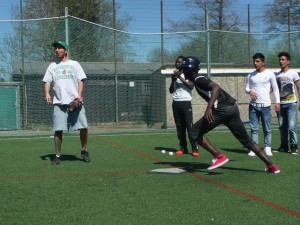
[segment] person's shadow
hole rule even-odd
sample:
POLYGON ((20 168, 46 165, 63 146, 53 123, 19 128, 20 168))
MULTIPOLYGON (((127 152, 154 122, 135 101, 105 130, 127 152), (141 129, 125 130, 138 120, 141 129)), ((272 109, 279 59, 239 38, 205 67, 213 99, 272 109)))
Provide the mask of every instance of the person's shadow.
POLYGON ((191 173, 198 172, 204 172, 200 170, 204 170, 205 169, 210 165, 205 163, 186 162, 173 162, 165 161, 163 162, 157 162, 154 164, 161 165, 167 165, 173 167, 179 168, 191 173))
MULTIPOLYGON (((61 159, 59 160, 64 161, 85 161, 81 158, 76 157, 78 156, 73 155, 63 154, 62 156, 61 154, 61 159)), ((46 154, 48 155, 44 155, 40 156, 41 160, 46 160, 50 159, 50 161, 53 161, 55 159, 56 155, 54 154, 46 154)))
POLYGON ((168 152, 175 152, 178 150, 174 148, 164 147, 155 147, 154 149, 159 151, 164 150, 166 150, 168 152))

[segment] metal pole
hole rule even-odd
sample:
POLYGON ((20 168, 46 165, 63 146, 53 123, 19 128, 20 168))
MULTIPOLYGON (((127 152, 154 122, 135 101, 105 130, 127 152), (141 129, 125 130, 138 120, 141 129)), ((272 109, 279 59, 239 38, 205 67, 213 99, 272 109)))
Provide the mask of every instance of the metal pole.
POLYGON ((207 76, 210 77, 211 77, 211 58, 210 45, 210 41, 209 24, 209 11, 206 4, 205 5, 205 11, 206 33, 206 38, 207 54, 207 76))
MULTIPOLYGON (((69 31, 68 16, 68 7, 65 7, 65 41, 69 46, 69 31)), ((70 47, 68 50, 68 58, 70 58, 70 52, 71 54, 70 49, 70 47)))
POLYGON ((290 7, 288 7, 288 50, 290 54, 291 52, 291 41, 290 36, 291 28, 291 24, 290 20, 291 18, 290 11, 290 7))
POLYGON ((116 35, 116 5, 115 0, 113 0, 113 18, 114 36, 114 66, 115 84, 115 106, 116 114, 115 116, 116 122, 119 122, 119 112, 118 95, 118 81, 117 64, 117 59, 116 50, 117 46, 116 35))
POLYGON ((163 16, 163 0, 160 0, 160 6, 161 22, 161 63, 163 68, 164 62, 164 37, 163 33, 164 31, 163 16))
POLYGON ((248 60, 249 66, 252 62, 251 61, 251 38, 250 34, 251 30, 250 15, 250 4, 248 4, 248 60))
POLYGON ((24 100, 23 105, 24 103, 23 119, 22 124, 23 128, 26 128, 27 126, 27 91, 25 78, 24 67, 24 35, 23 18, 23 4, 22 0, 20 0, 20 10, 21 28, 21 65, 22 85, 24 87, 22 88, 23 92, 23 96, 24 100))

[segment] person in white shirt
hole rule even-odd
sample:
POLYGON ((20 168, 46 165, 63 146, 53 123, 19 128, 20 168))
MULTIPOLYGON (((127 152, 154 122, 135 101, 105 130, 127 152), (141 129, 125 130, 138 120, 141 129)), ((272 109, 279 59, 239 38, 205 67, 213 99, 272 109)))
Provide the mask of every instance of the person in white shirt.
POLYGON ((279 126, 281 142, 278 152, 288 152, 290 147, 291 154, 296 155, 298 154, 297 146, 298 140, 297 130, 298 114, 298 110, 300 110, 300 106, 297 102, 297 97, 296 93, 297 90, 298 97, 300 102, 300 83, 299 74, 295 71, 289 68, 291 60, 291 55, 287 52, 280 52, 278 55, 279 60, 279 64, 281 68, 280 72, 276 73, 276 77, 279 89, 280 95, 280 105, 281 103, 280 111, 278 114, 279 126), (295 88, 296 86, 296 92, 295 88))
POLYGON ((194 88, 194 84, 185 78, 181 68, 181 63, 184 56, 178 56, 175 61, 175 68, 174 73, 172 76, 172 81, 169 88, 169 92, 173 95, 173 99, 172 106, 173 114, 176 126, 178 141, 179 139, 179 150, 175 152, 177 155, 188 154, 187 142, 186 137, 186 131, 188 134, 192 150, 192 156, 196 157, 199 156, 197 143, 195 141, 191 141, 190 130, 193 124, 193 116, 191 100, 192 100, 192 89, 194 88))
POLYGON ((81 152, 82 159, 86 162, 90 162, 89 152, 87 150, 88 128, 87 120, 84 106, 83 105, 83 83, 87 78, 81 66, 77 61, 68 59, 67 55, 68 53, 68 44, 63 41, 59 41, 52 44, 56 54, 57 60, 49 65, 43 79, 44 84, 45 100, 48 105, 53 104, 54 108, 53 117, 53 124, 55 148, 56 157, 52 161, 52 165, 59 165, 61 160, 62 135, 63 131, 71 129, 76 130, 80 130, 81 152), (68 106, 76 97, 79 101, 81 106, 73 112, 68 112, 68 106), (54 95, 53 102, 50 92, 51 82, 53 85, 54 95))
MULTIPOLYGON (((268 156, 272 156, 271 141, 272 141, 271 126, 272 111, 271 106, 271 100, 270 93, 273 92, 275 99, 275 110, 277 113, 280 109, 280 102, 279 91, 276 80, 275 74, 265 68, 265 56, 261 53, 256 53, 253 57, 253 64, 256 70, 249 74, 248 74, 246 83, 245 90, 250 96, 251 99, 249 105, 249 116, 251 131, 251 137, 258 145, 259 141, 259 120, 261 119, 264 136, 264 151, 268 156)), ((256 154, 251 150, 248 155, 251 156, 256 156, 256 154)))

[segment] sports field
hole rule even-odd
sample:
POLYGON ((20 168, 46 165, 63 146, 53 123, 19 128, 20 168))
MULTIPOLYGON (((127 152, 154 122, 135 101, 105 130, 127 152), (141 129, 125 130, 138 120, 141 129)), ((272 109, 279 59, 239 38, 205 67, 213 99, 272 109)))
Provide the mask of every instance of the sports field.
MULTIPOLYGON (((177 147, 176 132, 170 131, 99 134, 92 134, 89 138, 90 164, 81 161, 78 135, 70 134, 64 136, 62 163, 52 167, 50 159, 53 155, 53 138, 48 136, 26 137, 0 137, 1 153, 0 194, 1 201, 0 224, 7 225, 13 224, 22 225, 128 225, 206 225, 210 224, 227 225, 300 225, 300 155, 296 156, 285 153, 274 153, 272 160, 281 167, 281 174, 268 174, 264 172, 265 164, 256 157, 248 157, 248 151, 241 146, 227 130, 219 129, 207 135, 215 145, 229 157, 230 161, 222 167, 209 172, 205 169, 211 164, 212 157, 201 148, 198 159, 188 155, 181 156, 162 154, 160 150, 175 151, 177 147), (176 174, 153 173, 149 170, 173 168, 185 169, 186 173, 176 174)), ((279 132, 273 129, 273 147, 279 147, 279 132)))

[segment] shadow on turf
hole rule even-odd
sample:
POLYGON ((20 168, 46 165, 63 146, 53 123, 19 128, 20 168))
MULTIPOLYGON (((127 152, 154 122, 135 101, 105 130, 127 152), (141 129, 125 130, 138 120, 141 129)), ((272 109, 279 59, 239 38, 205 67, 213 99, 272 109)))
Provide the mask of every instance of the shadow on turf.
POLYGON ((174 148, 162 147, 155 147, 154 149, 159 151, 164 150, 168 152, 175 152, 178 150, 174 148))
MULTIPOLYGON (((232 152, 242 154, 248 154, 249 152, 249 150, 245 149, 235 149, 225 148, 221 148, 222 151, 232 152)), ((155 147, 154 149, 159 151, 164 150, 166 150, 168 152, 174 152, 174 153, 179 149, 164 147, 155 147)), ((191 153, 190 154, 191 156, 191 153)))
MULTIPOLYGON (((73 155, 69 155, 63 154, 62 156, 61 154, 61 159, 59 160, 64 161, 85 161, 81 158, 76 157, 78 156, 73 155)), ((43 160, 47 160, 47 158, 49 158, 51 162, 52 161, 53 161, 56 156, 54 155, 56 154, 48 154, 46 155, 41 156, 39 157, 43 160)))
POLYGON ((231 152, 243 154, 248 154, 249 152, 249 150, 243 149, 235 149, 225 148, 221 148, 221 150, 229 152, 231 152))
MULTIPOLYGON (((218 168, 215 170, 208 171, 207 169, 210 165, 206 163, 185 162, 158 162, 154 164, 166 165, 170 165, 173 167, 179 168, 184 170, 190 173, 199 172, 204 172, 208 174, 206 175, 216 175, 223 174, 223 173, 219 171, 223 169, 230 170, 242 171, 253 172, 265 172, 262 170, 251 169, 241 168, 237 168, 222 166, 218 168)), ((229 164, 231 160, 232 161, 231 159, 229 162, 229 164)))

